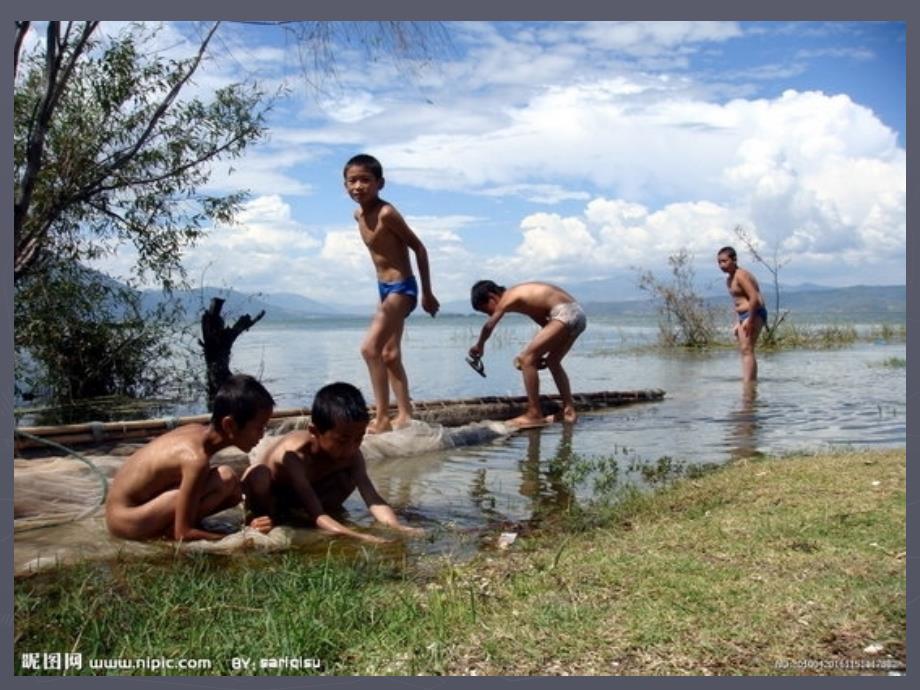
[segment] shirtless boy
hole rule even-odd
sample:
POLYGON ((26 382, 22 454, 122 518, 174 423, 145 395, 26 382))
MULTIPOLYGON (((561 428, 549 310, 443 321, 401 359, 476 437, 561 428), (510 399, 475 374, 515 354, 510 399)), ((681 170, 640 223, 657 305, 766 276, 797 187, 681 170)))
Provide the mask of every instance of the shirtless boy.
POLYGON ((515 360, 515 366, 521 369, 528 400, 527 410, 520 416, 508 421, 510 425, 524 428, 542 426, 552 421, 552 417, 544 417, 539 402, 539 369, 548 367, 559 391, 563 404, 563 421, 574 422, 577 418, 568 377, 560 362, 584 330, 587 323, 584 311, 571 295, 559 287, 543 282, 522 283, 507 289, 486 279, 475 283, 471 291, 471 307, 490 316, 483 326, 478 341, 469 351, 470 356, 477 359, 483 356, 485 343, 501 318, 508 312, 522 313, 534 320, 541 329, 515 360))
POLYGON ((340 382, 327 385, 318 391, 313 402, 309 428, 288 433, 266 448, 260 459, 245 472, 242 479, 247 513, 267 517, 273 522, 285 521, 298 512, 304 515, 318 528, 330 533, 351 537, 371 543, 384 543, 386 539, 351 529, 330 515, 340 512, 344 502, 356 487, 373 517, 387 527, 415 536, 424 534, 423 530, 401 524, 393 510, 379 494, 368 476, 360 447, 369 419, 366 403, 359 390, 350 384, 340 382))
POLYGON ((734 248, 727 246, 719 250, 717 257, 719 267, 727 276, 726 283, 728 291, 734 302, 736 321, 733 328, 733 334, 738 341, 742 364, 742 379, 745 383, 757 380, 757 364, 754 351, 759 334, 766 323, 768 314, 756 278, 748 271, 739 267, 737 263, 737 255, 734 248))
MULTIPOLYGON (((210 424, 187 424, 161 435, 131 455, 113 478, 105 505, 106 524, 111 534, 126 539, 141 540, 159 537, 171 537, 176 540, 219 539, 227 535, 201 529, 198 525, 204 517, 239 504, 241 495, 239 478, 229 466, 210 467, 209 460, 217 451, 232 445, 245 452, 251 450, 263 435, 274 405, 271 395, 256 379, 247 375, 234 375, 221 386, 214 399, 210 424)), ((251 526, 264 533, 271 528, 270 520, 254 520, 251 526)))
POLYGON ((349 160, 344 169, 345 187, 350 197, 359 205, 354 214, 361 236, 369 251, 376 270, 380 303, 361 347, 362 355, 367 364, 375 399, 376 417, 368 427, 368 433, 378 433, 407 426, 410 422, 412 410, 406 373, 401 358, 401 343, 405 320, 417 305, 419 290, 410 262, 409 248, 415 253, 421 285, 421 301, 423 310, 434 317, 439 309, 439 303, 432 293, 427 252, 423 244, 410 228, 395 207, 378 196, 384 185, 382 166, 374 157, 360 153, 349 160), (398 413, 392 423, 388 416, 390 386, 396 399, 398 413))

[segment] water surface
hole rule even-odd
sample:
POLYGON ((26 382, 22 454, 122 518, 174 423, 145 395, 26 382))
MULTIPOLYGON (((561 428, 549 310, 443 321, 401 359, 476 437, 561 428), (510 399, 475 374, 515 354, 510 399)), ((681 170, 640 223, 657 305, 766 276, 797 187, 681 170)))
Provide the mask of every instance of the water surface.
MULTIPOLYGON (((422 520, 465 526, 519 522, 548 507, 570 501, 563 469, 575 459, 617 458, 616 483, 641 483, 664 458, 681 465, 720 463, 759 453, 779 453, 842 446, 901 446, 905 444, 906 369, 896 364, 906 357, 904 343, 860 342, 850 347, 821 351, 800 350, 760 354, 760 382, 752 390, 741 385, 739 355, 728 348, 701 354, 669 354, 643 347, 656 339, 656 326, 595 317, 564 362, 575 392, 660 388, 667 392, 663 401, 583 414, 574 428, 558 424, 539 430, 523 432, 487 445, 382 461, 372 471, 387 499, 422 520)), ((536 331, 532 322, 511 316, 503 320, 485 349, 486 379, 481 378, 464 363, 465 352, 475 339, 482 324, 481 317, 413 318, 407 328, 403 354, 414 398, 421 400, 523 394, 520 373, 511 366, 512 358, 536 331)), ((257 328, 239 340, 234 352, 233 368, 259 373, 282 407, 307 405, 316 389, 333 380, 350 380, 370 399, 366 370, 358 353, 367 321, 357 319, 257 328)), ((541 391, 556 393, 550 374, 541 373, 541 391)), ((593 490, 589 481, 575 489, 583 495, 593 490)), ((359 501, 352 506, 359 517, 363 510, 359 501)))
MULTIPOLYGON (((800 350, 760 354, 760 381, 754 389, 740 384, 740 361, 734 349, 719 349, 705 353, 666 353, 647 347, 657 337, 655 324, 595 317, 564 362, 575 392, 661 388, 667 393, 662 401, 582 414, 576 425, 557 425, 498 437, 485 444, 389 457, 371 464, 370 473, 382 493, 408 521, 430 528, 430 539, 410 545, 411 551, 461 557, 493 542, 502 531, 521 531, 526 523, 595 497, 599 478, 607 489, 631 485, 648 486, 658 469, 723 463, 751 455, 832 448, 906 445, 906 344, 864 341, 846 348, 820 351, 800 350), (602 469, 576 481, 580 469, 593 465, 602 469)), ((276 398, 279 408, 308 406, 317 388, 339 379, 356 384, 370 401, 370 388, 359 350, 367 319, 325 319, 307 322, 271 325, 262 323, 239 338, 233 352, 232 369, 258 375, 276 398)), ((483 321, 481 317, 411 317, 404 344, 404 359, 414 399, 425 400, 523 394, 521 375, 510 362, 536 330, 531 322, 513 315, 503 320, 485 349, 486 379, 473 372, 463 360, 483 321)), ((17 557, 54 551, 51 545, 73 540, 74 526, 64 526, 16 536, 17 557)), ((356 494, 346 504, 350 521, 365 526, 373 522, 356 494)), ((98 516, 79 529, 105 537, 98 516)), ((556 393, 550 374, 542 372, 542 391, 556 393)), ((202 411, 175 409, 176 414, 202 411)))

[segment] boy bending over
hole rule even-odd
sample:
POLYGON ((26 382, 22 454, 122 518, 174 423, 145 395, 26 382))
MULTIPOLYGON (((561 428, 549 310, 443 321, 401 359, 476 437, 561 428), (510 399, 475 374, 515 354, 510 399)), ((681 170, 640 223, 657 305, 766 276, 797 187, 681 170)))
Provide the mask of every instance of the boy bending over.
POLYGON ((511 425, 523 428, 542 426, 552 421, 552 417, 544 417, 539 402, 539 369, 548 367, 558 388, 563 404, 563 419, 567 422, 575 422, 577 417, 567 375, 561 364, 563 358, 586 327, 586 314, 570 294, 557 286, 540 282, 522 283, 507 289, 487 279, 475 283, 471 291, 472 308, 490 316, 483 327, 478 341, 468 352, 473 359, 482 357, 485 344, 500 319, 508 312, 522 313, 534 320, 542 328, 515 360, 515 366, 521 369, 528 400, 527 410, 522 415, 506 422, 511 425))
POLYGON ((360 448, 369 420, 366 402, 358 389, 350 384, 340 382, 327 385, 318 391, 313 402, 309 428, 285 434, 267 448, 262 457, 245 472, 242 479, 247 513, 270 518, 274 523, 292 518, 292 512, 304 511, 316 527, 331 533, 352 537, 372 543, 385 543, 387 539, 351 530, 330 515, 341 511, 344 502, 356 487, 373 517, 384 525, 411 535, 422 535, 425 531, 401 524, 393 510, 379 494, 368 476, 364 458, 360 448))
POLYGON ((378 433, 407 426, 410 422, 412 410, 406 373, 401 360, 401 343, 405 320, 417 305, 419 290, 410 262, 409 248, 415 253, 421 284, 421 305, 434 318, 440 306, 431 289, 427 250, 393 205, 378 197, 384 185, 382 166, 375 158, 366 154, 359 154, 349 159, 344 168, 345 187, 350 197, 359 205, 354 214, 362 238, 369 251, 376 270, 380 303, 360 350, 367 364, 375 399, 376 417, 368 427, 368 433, 378 433), (397 415, 391 424, 388 415, 390 386, 393 390, 397 405, 397 415))
MULTIPOLYGON (((214 400, 210 425, 194 424, 183 425, 156 438, 129 457, 113 478, 105 506, 105 519, 109 531, 117 537, 138 540, 169 536, 176 540, 221 539, 226 535, 200 529, 198 525, 204 517, 239 504, 241 491, 239 479, 229 466, 210 467, 209 460, 216 452, 231 445, 247 453, 255 446, 263 435, 274 405, 271 395, 256 379, 247 375, 236 375, 227 380, 219 389, 214 400)), ((270 521, 258 518, 250 525, 263 533, 271 528, 270 521)))

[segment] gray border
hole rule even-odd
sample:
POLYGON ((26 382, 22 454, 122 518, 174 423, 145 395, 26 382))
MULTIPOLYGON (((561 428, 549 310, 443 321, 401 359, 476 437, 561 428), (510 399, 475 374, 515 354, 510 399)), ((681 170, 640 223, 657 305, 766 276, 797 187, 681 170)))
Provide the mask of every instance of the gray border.
MULTIPOLYGON (((653 19, 867 20, 907 20, 908 47, 917 32, 911 21, 918 13, 904 0, 808 0, 775 0, 768 4, 742 6, 735 0, 699 0, 691 5, 684 0, 658 0, 653 3, 617 4, 594 0, 507 0, 500 4, 492 0, 465 0, 462 5, 436 4, 426 0, 391 0, 386 2, 362 0, 358 3, 311 2, 309 6, 310 18, 325 19, 564 19, 653 19)), ((213 0, 161 0, 152 13, 143 5, 131 5, 118 0, 32 0, 26 13, 32 17, 75 17, 75 13, 105 19, 137 19, 166 18, 205 19, 219 16, 229 19, 267 19, 290 18, 297 11, 290 2, 271 0, 250 4, 234 0, 230 3, 213 0)), ((194 687, 265 688, 297 688, 309 686, 374 685, 427 688, 458 687, 468 681, 463 678, 286 678, 118 678, 115 682, 137 688, 153 688, 168 683, 194 687)), ((12 303, 11 232, 6 224, 6 250, 0 253, 4 267, 0 297, 0 414, 3 457, 12 458, 12 382, 12 303)), ((13 620, 12 577, 2 599, 0 643, 8 678, 15 687, 38 684, 93 688, 106 681, 95 678, 13 677, 12 648, 13 620)), ((772 684, 861 686, 879 681, 874 678, 747 678, 738 679, 672 678, 628 678, 623 681, 643 688, 677 682, 695 685, 710 681, 761 688, 772 684)), ((2 563, 3 573, 12 573, 12 465, 11 461, 0 485, 0 502, 4 507, 2 563)), ((607 687, 610 677, 568 679, 527 678, 528 686, 553 687, 573 683, 580 686, 607 687)), ((918 109, 917 61, 908 49, 907 73, 915 88, 908 90, 908 125, 918 109)), ((907 234, 908 295, 913 297, 916 290, 910 276, 920 264, 917 241, 907 234)), ((6 88, 2 112, 4 131, 12 132, 12 88, 6 88)), ((910 335, 917 332, 918 309, 911 299, 908 306, 908 352, 913 355, 910 335)), ((919 369, 911 356, 907 361, 908 400, 919 369)), ((489 686, 525 682, 523 678, 490 677, 489 686)), ((12 61, 8 50, 1 70, 11 86, 12 61)), ((917 590, 908 572, 908 615, 916 606, 910 595, 917 590)), ((907 482, 908 507, 916 503, 917 487, 907 482)), ((11 218, 11 196, 4 196, 3 207, 7 218, 11 218)), ((908 219, 918 207, 914 197, 908 195, 908 219)), ((917 540, 916 530, 908 529, 908 552, 917 540)), ((908 625, 908 658, 912 656, 914 638, 908 625)), ((917 414, 908 404, 907 419, 909 430, 917 414)), ((7 160, 12 160, 12 136, 6 137, 7 160)), ((8 189, 12 188, 12 167, 5 174, 8 189)), ((11 21, 24 16, 6 8, 11 21)), ((908 430, 908 456, 912 438, 908 430)), ((908 171, 912 156, 908 149, 908 171)))

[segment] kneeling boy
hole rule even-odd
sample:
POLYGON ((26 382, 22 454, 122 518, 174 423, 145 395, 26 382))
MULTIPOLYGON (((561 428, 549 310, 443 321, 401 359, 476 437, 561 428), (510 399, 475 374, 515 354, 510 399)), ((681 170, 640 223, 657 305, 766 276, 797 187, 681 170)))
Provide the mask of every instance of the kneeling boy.
POLYGON ((330 533, 352 537, 372 543, 383 543, 388 540, 348 528, 329 514, 341 511, 343 503, 356 487, 374 519, 388 527, 413 535, 422 535, 425 531, 401 524, 393 510, 378 493, 367 474, 365 461, 360 449, 370 418, 365 400, 359 390, 350 384, 340 382, 327 385, 318 391, 313 402, 309 429, 289 432, 267 447, 262 457, 244 473, 242 481, 247 513, 270 518, 273 522, 287 520, 294 511, 303 510, 315 526, 330 533))
MULTIPOLYGON (((105 506, 105 519, 109 532, 118 537, 137 540, 170 536, 177 540, 220 539, 226 535, 201 529, 198 524, 205 517, 238 504, 241 499, 240 481, 230 466, 211 467, 209 461, 216 452, 232 445, 245 452, 251 450, 262 437, 274 406, 272 396, 256 379, 247 375, 234 375, 221 386, 214 399, 210 424, 187 424, 159 436, 130 456, 113 478, 105 506)), ((270 520, 254 520, 251 526, 264 533, 271 528, 270 520)))

